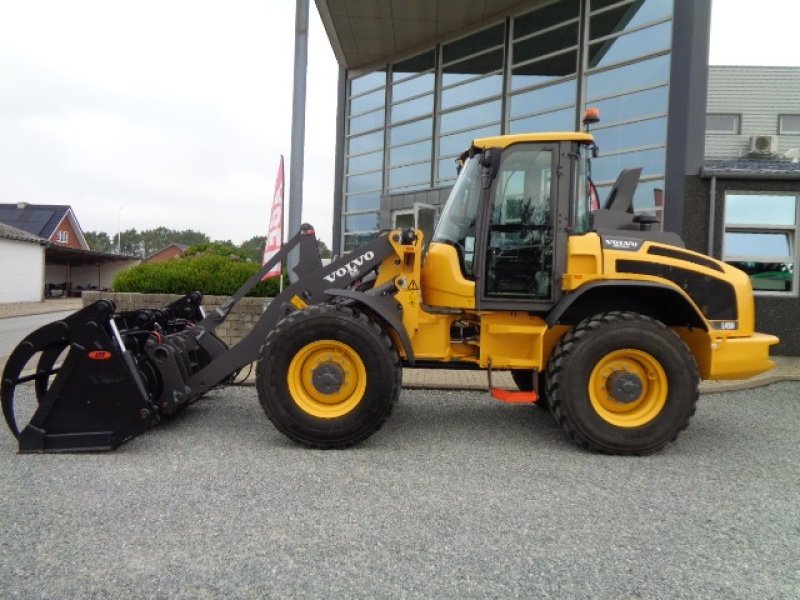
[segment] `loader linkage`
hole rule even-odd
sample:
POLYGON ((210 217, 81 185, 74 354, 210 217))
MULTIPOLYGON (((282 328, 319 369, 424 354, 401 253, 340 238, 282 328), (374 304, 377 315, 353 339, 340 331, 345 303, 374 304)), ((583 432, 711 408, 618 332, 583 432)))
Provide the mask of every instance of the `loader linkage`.
MULTIPOLYGON (((27 336, 13 351, 3 371, 0 399, 5 420, 18 441, 20 453, 41 453, 109 450, 138 435, 218 386, 230 383, 242 367, 256 360, 267 334, 279 320, 298 307, 329 301, 338 295, 341 303, 354 303, 347 288, 393 252, 390 243, 383 237, 367 244, 357 269, 353 267, 351 257, 341 258, 322 268, 312 227, 306 225, 223 305, 205 316, 201 307, 202 295, 196 291, 161 309, 118 312, 112 300, 100 300, 59 321, 44 326, 27 336), (292 251, 298 252, 297 281, 275 298, 243 340, 230 349, 214 333, 236 304, 262 279, 263 275, 292 251), (37 405, 29 423, 20 429, 17 424, 15 396, 20 386, 32 382, 37 405)), ((364 305, 403 335, 400 308, 391 298, 392 289, 358 293, 364 305)))

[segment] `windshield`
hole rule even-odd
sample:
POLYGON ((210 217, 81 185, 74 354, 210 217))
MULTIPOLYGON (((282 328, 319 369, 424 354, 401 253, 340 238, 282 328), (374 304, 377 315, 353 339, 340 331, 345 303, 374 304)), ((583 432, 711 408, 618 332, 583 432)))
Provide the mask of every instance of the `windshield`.
POLYGON ((476 222, 481 192, 481 181, 479 159, 470 157, 466 162, 447 201, 431 241, 446 243, 456 246, 464 261, 465 275, 473 275, 473 267, 476 231, 476 222))

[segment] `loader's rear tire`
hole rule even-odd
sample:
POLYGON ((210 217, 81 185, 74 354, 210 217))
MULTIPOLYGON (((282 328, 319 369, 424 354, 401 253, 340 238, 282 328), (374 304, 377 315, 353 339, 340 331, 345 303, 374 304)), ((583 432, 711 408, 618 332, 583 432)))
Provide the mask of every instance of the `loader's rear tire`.
POLYGON ((636 313, 626 312, 609 312, 584 320, 564 336, 556 347, 547 369, 547 390, 552 412, 559 423, 576 442, 588 449, 611 454, 638 455, 656 452, 675 439, 688 424, 695 411, 698 396, 699 376, 694 358, 683 341, 660 322, 636 313))
MULTIPOLYGON (((512 378, 520 391, 528 392, 534 390, 534 371, 526 369, 512 369, 511 374, 512 378)), ((535 405, 546 410, 550 408, 545 387, 545 378, 543 373, 536 373, 538 380, 538 397, 535 405)))
POLYGON ((402 372, 399 358, 389 338, 378 325, 362 313, 338 305, 318 305, 292 313, 282 320, 268 336, 257 364, 257 388, 260 401, 267 416, 277 429, 292 439, 307 446, 326 449, 347 447, 359 443, 380 429, 389 416, 400 393, 402 372))

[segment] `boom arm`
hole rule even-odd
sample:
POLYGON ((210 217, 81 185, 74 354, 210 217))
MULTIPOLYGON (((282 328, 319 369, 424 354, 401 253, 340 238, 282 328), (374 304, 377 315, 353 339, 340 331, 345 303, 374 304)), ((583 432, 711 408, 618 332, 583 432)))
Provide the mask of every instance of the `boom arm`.
MULTIPOLYGON (((237 344, 217 357, 190 378, 187 383, 192 397, 203 394, 238 369, 256 360, 269 331, 291 310, 326 301, 332 296, 349 296, 330 292, 347 288, 364 275, 377 268, 384 259, 396 253, 386 235, 371 241, 353 253, 343 256, 322 268, 317 248, 313 228, 305 223, 299 231, 284 245, 282 249, 255 274, 222 306, 210 314, 185 334, 191 337, 193 342, 202 346, 206 336, 222 324, 236 303, 258 284, 263 276, 299 245, 299 262, 295 270, 300 279, 287 288, 271 302, 250 332, 237 344)), ((377 306, 374 310, 386 318, 386 308, 377 298, 371 302, 377 306)), ((368 306, 371 301, 365 297, 368 306)))

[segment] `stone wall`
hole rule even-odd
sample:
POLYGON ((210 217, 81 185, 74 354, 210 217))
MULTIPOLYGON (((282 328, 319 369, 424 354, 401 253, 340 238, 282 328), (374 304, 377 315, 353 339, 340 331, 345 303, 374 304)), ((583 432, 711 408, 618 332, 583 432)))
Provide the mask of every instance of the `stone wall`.
MULTIPOLYGON (((253 298, 245 297, 236 305, 223 324, 216 329, 216 334, 229 346, 236 344, 249 332, 263 312, 265 306, 272 298, 253 298)), ((83 307, 104 298, 114 301, 119 311, 135 310, 145 308, 161 308, 181 298, 181 295, 164 294, 115 293, 110 292, 84 291, 82 295, 83 307)), ((203 301, 203 307, 207 314, 226 301, 230 297, 206 295, 203 301)))

